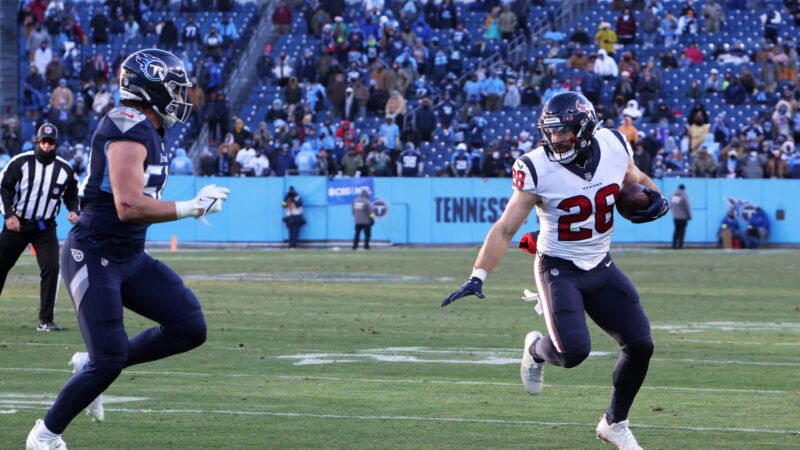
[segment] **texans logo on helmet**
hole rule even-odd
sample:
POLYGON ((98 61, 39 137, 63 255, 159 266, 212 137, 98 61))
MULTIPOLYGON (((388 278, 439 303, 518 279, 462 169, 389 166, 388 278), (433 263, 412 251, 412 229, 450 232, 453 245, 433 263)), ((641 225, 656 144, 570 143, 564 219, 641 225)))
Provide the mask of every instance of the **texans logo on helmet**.
POLYGON ((576 108, 577 110, 588 114, 589 112, 590 114, 590 109, 588 105, 584 104, 581 103, 579 99, 577 102, 576 100, 576 108))
POLYGON ((165 81, 168 71, 166 63, 160 59, 152 56, 146 53, 136 55, 136 60, 139 64, 142 71, 146 78, 152 81, 165 81))

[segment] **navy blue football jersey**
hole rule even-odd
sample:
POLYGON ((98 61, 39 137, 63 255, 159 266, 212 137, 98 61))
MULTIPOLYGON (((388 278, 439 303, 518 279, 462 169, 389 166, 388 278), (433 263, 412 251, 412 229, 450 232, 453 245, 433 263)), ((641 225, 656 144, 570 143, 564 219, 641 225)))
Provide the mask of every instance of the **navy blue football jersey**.
POLYGON ((99 235, 112 236, 126 240, 144 241, 148 224, 123 222, 118 218, 111 185, 106 154, 109 145, 116 141, 133 141, 141 143, 147 150, 147 157, 143 164, 145 179, 144 195, 159 199, 167 181, 170 158, 164 144, 164 128, 156 129, 145 115, 130 107, 116 107, 109 112, 100 120, 92 139, 89 160, 89 172, 80 187, 81 208, 82 212, 75 230, 78 235, 99 235))

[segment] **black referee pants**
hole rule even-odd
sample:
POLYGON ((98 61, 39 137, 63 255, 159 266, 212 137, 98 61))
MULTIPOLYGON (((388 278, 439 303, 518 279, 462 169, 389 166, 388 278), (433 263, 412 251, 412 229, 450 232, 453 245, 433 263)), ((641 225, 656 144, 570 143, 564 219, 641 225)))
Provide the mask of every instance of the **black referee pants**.
POLYGON ((39 319, 41 323, 53 322, 54 318, 54 309, 59 279, 59 245, 55 227, 51 226, 41 230, 24 230, 17 233, 4 228, 0 236, 0 293, 1 295, 9 271, 14 265, 28 244, 32 244, 36 252, 37 261, 40 268, 41 281, 40 286, 40 304, 39 319))

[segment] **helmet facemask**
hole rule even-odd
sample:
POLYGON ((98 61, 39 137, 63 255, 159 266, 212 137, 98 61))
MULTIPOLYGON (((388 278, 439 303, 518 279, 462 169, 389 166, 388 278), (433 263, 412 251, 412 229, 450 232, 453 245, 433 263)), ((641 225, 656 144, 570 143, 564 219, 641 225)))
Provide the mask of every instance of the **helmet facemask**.
POLYGON ((185 123, 189 118, 192 108, 192 104, 185 101, 188 94, 188 88, 192 86, 192 82, 180 83, 171 80, 164 84, 172 99, 161 112, 158 108, 154 108, 164 121, 167 126, 171 126, 178 122, 185 123))
POLYGON ((585 135, 586 129, 590 122, 584 119, 579 123, 566 124, 558 123, 550 125, 546 124, 538 126, 542 139, 545 144, 546 154, 551 161, 566 164, 571 162, 576 159, 578 155, 590 148, 590 141, 583 140, 579 140, 579 136, 585 135))

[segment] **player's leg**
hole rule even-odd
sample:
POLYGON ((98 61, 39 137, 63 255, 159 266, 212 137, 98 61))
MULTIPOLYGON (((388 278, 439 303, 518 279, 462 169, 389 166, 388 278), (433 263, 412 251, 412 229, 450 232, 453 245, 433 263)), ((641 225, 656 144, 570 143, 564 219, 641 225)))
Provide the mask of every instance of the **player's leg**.
POLYGON ((355 227, 355 232, 354 236, 352 249, 354 250, 357 249, 359 242, 360 238, 361 230, 363 227, 363 225, 356 224, 355 227))
POLYGON ((16 263, 19 257, 25 249, 28 244, 28 239, 24 233, 18 232, 14 232, 4 229, 0 234, 0 294, 2 294, 3 287, 8 273, 16 263))
POLYGON ((583 272, 571 263, 557 258, 536 256, 534 263, 534 274, 543 309, 543 313, 549 334, 536 341, 530 350, 535 362, 545 362, 567 368, 575 367, 588 357, 591 347, 589 332, 585 320, 583 298, 580 288, 580 282, 583 272))
POLYGON ((40 306, 39 319, 41 324, 48 324, 54 321, 54 309, 57 291, 59 270, 59 246, 55 227, 50 227, 37 234, 32 243, 36 251, 37 262, 40 268, 40 306))
POLYGON ((634 286, 621 270, 614 264, 607 267, 602 263, 591 271, 594 286, 586 293, 586 310, 593 321, 615 339, 621 347, 622 352, 616 364, 612 377, 614 387, 609 408, 607 412, 608 423, 616 423, 626 420, 631 406, 646 376, 654 347, 652 339, 649 321, 640 303, 638 294, 634 286))
POLYGON ((188 351, 201 345, 206 340, 206 323, 199 303, 192 291, 185 287, 181 278, 170 268, 147 254, 143 254, 138 258, 135 272, 125 279, 122 285, 122 300, 125 307, 160 324, 144 331, 130 339, 126 367, 167 357, 176 354, 188 351))
POLYGON ((99 396, 119 375, 127 361, 128 339, 123 323, 122 301, 120 295, 119 287, 121 280, 120 267, 111 265, 103 266, 99 255, 92 253, 78 243, 69 238, 65 242, 61 261, 63 269, 62 274, 76 310, 80 327, 89 355, 89 362, 72 376, 59 393, 54 403, 45 416, 44 424, 51 433, 61 434, 73 418, 99 396))

